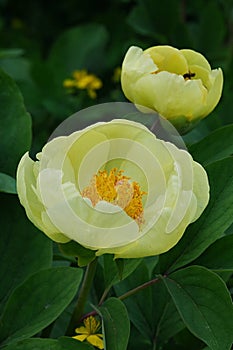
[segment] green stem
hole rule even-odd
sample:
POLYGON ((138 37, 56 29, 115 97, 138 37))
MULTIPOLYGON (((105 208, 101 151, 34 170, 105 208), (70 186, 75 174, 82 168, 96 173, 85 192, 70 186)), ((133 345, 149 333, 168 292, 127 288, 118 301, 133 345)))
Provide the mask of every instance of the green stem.
MULTIPOLYGON (((123 300, 152 285, 160 281, 161 279, 161 277, 157 277, 157 278, 151 280, 131 290, 130 290, 124 294, 120 295, 122 296, 116 297, 120 300, 123 300)), ((105 299, 109 291, 108 287, 104 292, 102 296, 98 305, 101 306, 105 299)), ((82 317, 80 320, 86 319, 84 318, 91 316, 95 316, 97 313, 96 309, 82 316, 82 317)), ((163 277, 167 277, 167 275, 163 275, 163 277)))
POLYGON ((88 295, 90 290, 95 273, 96 268, 97 264, 97 258, 91 262, 87 265, 86 271, 84 277, 77 302, 69 324, 67 330, 66 335, 70 336, 74 334, 74 330, 77 326, 83 314, 88 295))
POLYGON ((142 290, 156 283, 161 280, 158 278, 154 278, 156 279, 153 279, 131 290, 130 290, 124 294, 118 297, 118 299, 123 300, 131 296, 132 295, 133 295, 142 290))
MULTIPOLYGON (((149 281, 133 289, 118 297, 118 299, 123 300, 136 293, 158 282, 159 280, 159 278, 155 278, 155 279, 149 281)), ((104 301, 110 289, 111 288, 106 288, 100 300, 98 305, 101 306, 104 301)))
POLYGON ((107 288, 106 288, 103 293, 103 295, 102 295, 100 300, 98 304, 98 306, 101 306, 102 305, 104 301, 107 296, 107 295, 109 292, 111 288, 111 286, 107 288))
POLYGON ((153 350, 156 350, 157 346, 156 344, 156 340, 154 338, 153 345, 153 350))
MULTIPOLYGON (((160 281, 162 279, 158 278, 155 278, 131 290, 130 290, 124 294, 123 294, 117 298, 120 300, 123 300, 129 297, 152 285, 160 281)), ((82 319, 85 319, 86 317, 93 316, 94 316, 98 313, 95 311, 96 310, 92 311, 83 316, 82 319)), ((107 294, 108 290, 107 288, 104 292, 98 305, 100 306, 103 302, 107 294)), ((164 277, 166 277, 165 274, 164 277)))

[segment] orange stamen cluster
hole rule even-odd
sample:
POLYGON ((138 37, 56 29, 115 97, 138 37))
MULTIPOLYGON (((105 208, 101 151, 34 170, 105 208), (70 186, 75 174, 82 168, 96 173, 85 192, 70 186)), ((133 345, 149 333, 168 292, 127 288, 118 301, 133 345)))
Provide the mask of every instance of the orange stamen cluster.
POLYGON ((90 185, 85 188, 82 192, 82 196, 90 199, 94 207, 99 201, 103 200, 113 204, 121 207, 130 217, 136 221, 139 225, 143 223, 143 211, 142 196, 147 193, 141 190, 139 184, 136 182, 129 182, 130 178, 124 175, 123 174, 123 170, 117 170, 117 168, 112 168, 109 173, 105 170, 101 171, 94 175, 90 182, 90 185))

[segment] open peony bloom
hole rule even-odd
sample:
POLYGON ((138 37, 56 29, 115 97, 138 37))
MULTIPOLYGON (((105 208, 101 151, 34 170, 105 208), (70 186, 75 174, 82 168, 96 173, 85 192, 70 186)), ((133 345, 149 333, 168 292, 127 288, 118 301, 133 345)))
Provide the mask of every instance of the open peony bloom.
POLYGON ((134 258, 160 254, 172 248, 182 236, 187 226, 201 215, 209 200, 209 187, 206 173, 202 166, 195 162, 187 151, 178 149, 174 144, 160 140, 142 124, 126 120, 115 119, 109 122, 94 124, 80 131, 75 132, 68 136, 60 136, 48 142, 37 156, 38 161, 33 161, 27 152, 22 158, 18 167, 17 176, 17 187, 20 200, 30 220, 41 230, 54 241, 63 243, 73 240, 90 249, 95 250, 97 255, 112 253, 121 258, 134 258))
POLYGON ((208 115, 216 106, 221 96, 223 83, 223 76, 221 68, 212 70, 207 60, 199 53, 189 49, 179 50, 170 46, 154 46, 144 51, 138 47, 133 46, 129 48, 123 61, 121 78, 122 88, 125 95, 131 102, 147 107, 154 110, 167 119, 182 133, 186 132, 190 129, 201 119, 208 115))

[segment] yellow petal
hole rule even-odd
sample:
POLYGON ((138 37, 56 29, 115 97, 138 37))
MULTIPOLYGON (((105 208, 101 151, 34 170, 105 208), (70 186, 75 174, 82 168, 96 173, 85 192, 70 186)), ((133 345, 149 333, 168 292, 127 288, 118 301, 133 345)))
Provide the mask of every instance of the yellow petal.
POLYGON ((210 75, 210 71, 200 66, 196 65, 190 65, 189 68, 191 73, 194 73, 195 75, 192 79, 192 80, 199 79, 201 80, 205 88, 209 91, 212 86, 212 81, 210 80, 211 76, 210 75))
POLYGON ((21 159, 17 171, 17 190, 21 204, 24 206, 28 217, 37 227, 41 228, 43 225, 40 219, 40 213, 44 210, 43 206, 39 203, 34 189, 36 186, 36 181, 33 170, 34 164, 33 160, 29 157, 29 153, 27 151, 21 159))
POLYGON ((199 115, 199 111, 203 106, 206 100, 207 92, 200 80, 191 80, 185 81, 183 76, 170 73, 164 71, 157 74, 144 76, 135 83, 133 95, 133 102, 150 108, 155 110, 164 117, 171 121, 175 120, 176 117, 185 116, 190 120, 199 115))
POLYGON ((206 172, 202 166, 198 163, 197 162, 193 162, 194 181, 193 186, 193 191, 197 200, 197 205, 196 212, 193 218, 192 222, 198 219, 206 207, 208 203, 210 194, 209 193, 209 187, 208 178, 206 172))
POLYGON ((145 51, 145 52, 140 48, 135 46, 131 46, 133 47, 130 47, 125 56, 125 58, 123 62, 123 67, 133 72, 138 76, 142 75, 146 73, 151 73, 158 69, 158 68, 151 57, 151 55, 145 51))
POLYGON ((68 242, 69 238, 66 237, 59 232, 56 227, 52 224, 47 215, 45 208, 39 199, 39 195, 37 192, 37 188, 36 179, 34 174, 34 170, 35 164, 27 152, 22 158, 18 166, 17 173, 17 189, 19 197, 21 203, 24 207, 29 218, 33 223, 36 226, 42 231, 46 233, 49 237, 55 241, 63 243, 68 242))
POLYGON ((204 117, 211 113, 218 103, 221 97, 223 85, 223 74, 221 68, 213 70, 212 71, 210 74, 210 79, 212 83, 212 85, 209 91, 206 101, 206 105, 203 111, 202 117, 204 117))
POLYGON ((144 54, 142 49, 138 47, 133 46, 130 47, 125 56, 122 66, 121 79, 121 83, 123 91, 127 98, 131 101, 133 100, 133 95, 132 95, 134 83, 142 76, 149 74, 158 70, 158 68, 153 61, 149 54, 144 54))
POLYGON ((182 75, 188 72, 188 65, 186 60, 184 56, 179 50, 173 47, 164 45, 166 46, 155 46, 148 49, 143 52, 147 53, 150 55, 154 62, 158 67, 160 71, 165 71, 182 75))
POLYGON ((89 334, 89 333, 86 327, 82 326, 81 327, 77 327, 75 330, 76 333, 85 334, 89 334))
POLYGON ((181 49, 180 51, 181 53, 185 58, 188 64, 188 66, 194 65, 199 66, 207 70, 207 71, 211 71, 211 69, 210 65, 206 59, 203 55, 193 50, 187 49, 181 49))
POLYGON ((71 337, 82 342, 87 339, 88 335, 84 334, 75 336, 71 337))
POLYGON ((102 339, 100 339, 98 335, 91 335, 87 337, 87 341, 92 345, 100 349, 104 349, 104 343, 102 339))
POLYGON ((165 231, 168 234, 172 232, 181 225, 182 221, 186 218, 186 222, 189 223, 191 219, 188 212, 189 208, 192 207, 192 216, 196 211, 196 201, 193 201, 193 185, 194 181, 193 170, 193 161, 189 153, 183 150, 177 149, 173 144, 167 143, 168 148, 174 161, 174 167, 175 187, 176 194, 175 195, 174 201, 171 201, 172 196, 169 192, 165 201, 165 207, 171 208, 171 212, 166 226, 165 231))

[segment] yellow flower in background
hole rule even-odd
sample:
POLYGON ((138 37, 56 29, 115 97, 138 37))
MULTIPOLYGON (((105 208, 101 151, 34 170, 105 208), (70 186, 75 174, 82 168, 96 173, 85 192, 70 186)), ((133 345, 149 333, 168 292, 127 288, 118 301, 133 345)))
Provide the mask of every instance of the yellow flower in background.
POLYGON ((82 130, 75 132, 68 136, 60 136, 47 143, 34 161, 30 158, 28 152, 22 157, 17 170, 17 189, 20 200, 30 220, 42 231, 54 241, 64 243, 73 240, 85 247, 96 251, 96 255, 107 253, 115 254, 117 258, 135 258, 160 254, 170 249, 179 241, 188 225, 199 217, 207 205, 209 198, 209 187, 206 173, 199 163, 195 162, 187 151, 179 149, 173 144, 159 139, 142 124, 122 119, 117 119, 110 122, 96 123, 82 130))
POLYGON ((75 81, 71 79, 66 79, 65 81, 64 79, 63 85, 64 87, 69 89, 70 88, 74 88, 75 86, 75 81))
POLYGON ((208 62, 202 54, 189 49, 179 50, 170 46, 155 46, 143 51, 140 47, 131 46, 126 54, 122 66, 122 73, 121 78, 122 88, 125 95, 131 102, 147 107, 154 110, 167 119, 182 133, 186 132, 192 128, 199 120, 207 116, 215 107, 218 103, 221 96, 223 84, 223 74, 220 68, 212 70, 208 62))
POLYGON ((87 90, 87 92, 90 98, 95 99, 97 96, 96 90, 98 90, 103 86, 102 82, 97 76, 93 74, 89 74, 86 70, 75 70, 72 75, 72 79, 65 79, 62 85, 66 88, 72 93, 78 90, 87 90))
POLYGON ((79 327, 75 329, 75 331, 78 335, 71 337, 78 340, 82 342, 86 340, 92 345, 100 349, 104 349, 103 339, 103 335, 99 333, 97 333, 100 328, 100 322, 96 320, 97 319, 92 316, 85 318, 84 321, 84 326, 79 327))

